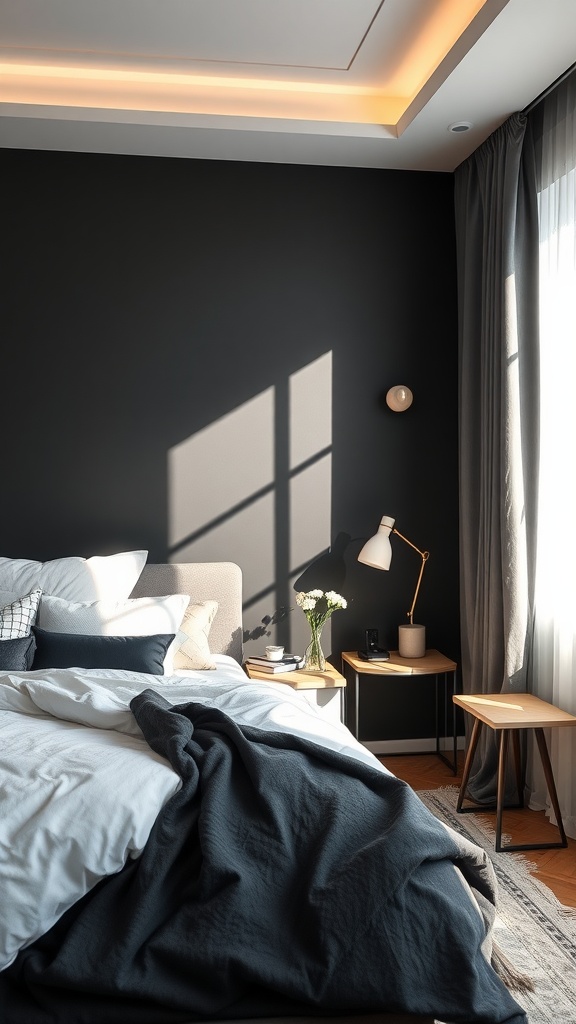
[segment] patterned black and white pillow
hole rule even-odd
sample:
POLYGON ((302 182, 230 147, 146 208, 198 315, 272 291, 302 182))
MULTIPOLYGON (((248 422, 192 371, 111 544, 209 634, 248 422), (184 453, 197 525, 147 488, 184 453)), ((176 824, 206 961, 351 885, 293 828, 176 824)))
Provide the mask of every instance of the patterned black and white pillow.
POLYGON ((22 638, 30 635, 32 627, 36 621, 39 604, 42 593, 41 589, 35 589, 28 594, 15 600, 11 603, 0 608, 0 639, 5 640, 22 638))

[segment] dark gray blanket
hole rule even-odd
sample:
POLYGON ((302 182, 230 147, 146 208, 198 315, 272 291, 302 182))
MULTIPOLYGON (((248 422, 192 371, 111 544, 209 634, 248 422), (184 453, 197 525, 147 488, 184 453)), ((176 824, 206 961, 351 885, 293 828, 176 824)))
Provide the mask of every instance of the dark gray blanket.
POLYGON ((131 708, 150 746, 168 759, 182 778, 182 787, 161 812, 142 856, 100 884, 0 975, 0 1019, 6 1024, 167 1024, 180 1021, 271 1016, 326 1015, 391 1011, 428 1015, 456 1024, 525 1024, 527 1019, 482 953, 493 910, 492 878, 481 851, 465 848, 435 819, 406 784, 371 767, 292 736, 237 725, 223 713, 194 703, 172 707, 151 689, 133 699, 131 708), (462 875, 473 885, 479 902, 472 900, 462 875))

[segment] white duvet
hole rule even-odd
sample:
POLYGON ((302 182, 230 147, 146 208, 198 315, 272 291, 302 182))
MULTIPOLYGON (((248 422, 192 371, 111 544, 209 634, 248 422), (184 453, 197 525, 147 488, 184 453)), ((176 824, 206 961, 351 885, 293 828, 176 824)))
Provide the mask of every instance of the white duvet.
POLYGON ((105 876, 119 871, 129 857, 140 855, 159 810, 179 787, 179 779, 167 762, 148 747, 128 707, 133 695, 151 687, 172 704, 193 701, 220 708, 241 724, 251 724, 267 730, 291 732, 385 770, 371 753, 358 743, 345 726, 326 720, 298 691, 279 683, 251 682, 233 659, 220 655, 216 671, 165 677, 115 670, 52 669, 0 675, 0 971, 9 965, 21 949, 39 937, 75 902, 105 876))

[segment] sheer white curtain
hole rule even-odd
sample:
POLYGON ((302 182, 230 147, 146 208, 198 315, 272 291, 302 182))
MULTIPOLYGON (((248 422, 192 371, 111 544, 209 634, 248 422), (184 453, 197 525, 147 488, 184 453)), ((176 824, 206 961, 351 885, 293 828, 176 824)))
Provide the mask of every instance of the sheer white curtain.
MULTIPOLYGON (((576 81, 573 76, 543 103, 541 118, 541 147, 537 145, 537 174, 539 190, 540 263, 539 267, 541 391, 540 398, 540 465, 537 556, 535 595, 534 690, 541 697, 576 715, 576 81)), ((548 738, 554 775, 566 834, 576 838, 576 728, 552 729, 548 738)), ((553 821, 538 756, 533 750, 527 767, 531 807, 545 808, 553 821)))

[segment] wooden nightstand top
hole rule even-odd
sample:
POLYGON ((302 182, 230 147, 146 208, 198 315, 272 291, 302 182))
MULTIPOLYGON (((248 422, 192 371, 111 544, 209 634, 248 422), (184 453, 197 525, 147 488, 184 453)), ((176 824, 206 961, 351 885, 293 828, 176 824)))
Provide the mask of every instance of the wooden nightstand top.
POLYGON ((457 663, 448 658, 435 649, 428 649, 422 658, 402 658, 397 651, 390 651, 390 659, 386 661, 366 661, 359 657, 356 651, 342 652, 342 659, 352 667, 357 673, 380 675, 393 675, 410 674, 435 675, 441 673, 457 671, 457 663))
POLYGON ((285 673, 270 673, 260 670, 251 664, 245 664, 244 668, 250 679, 275 683, 285 683, 296 689, 316 689, 341 688, 346 686, 346 678, 331 665, 327 662, 325 672, 308 672, 304 670, 295 670, 285 673))

